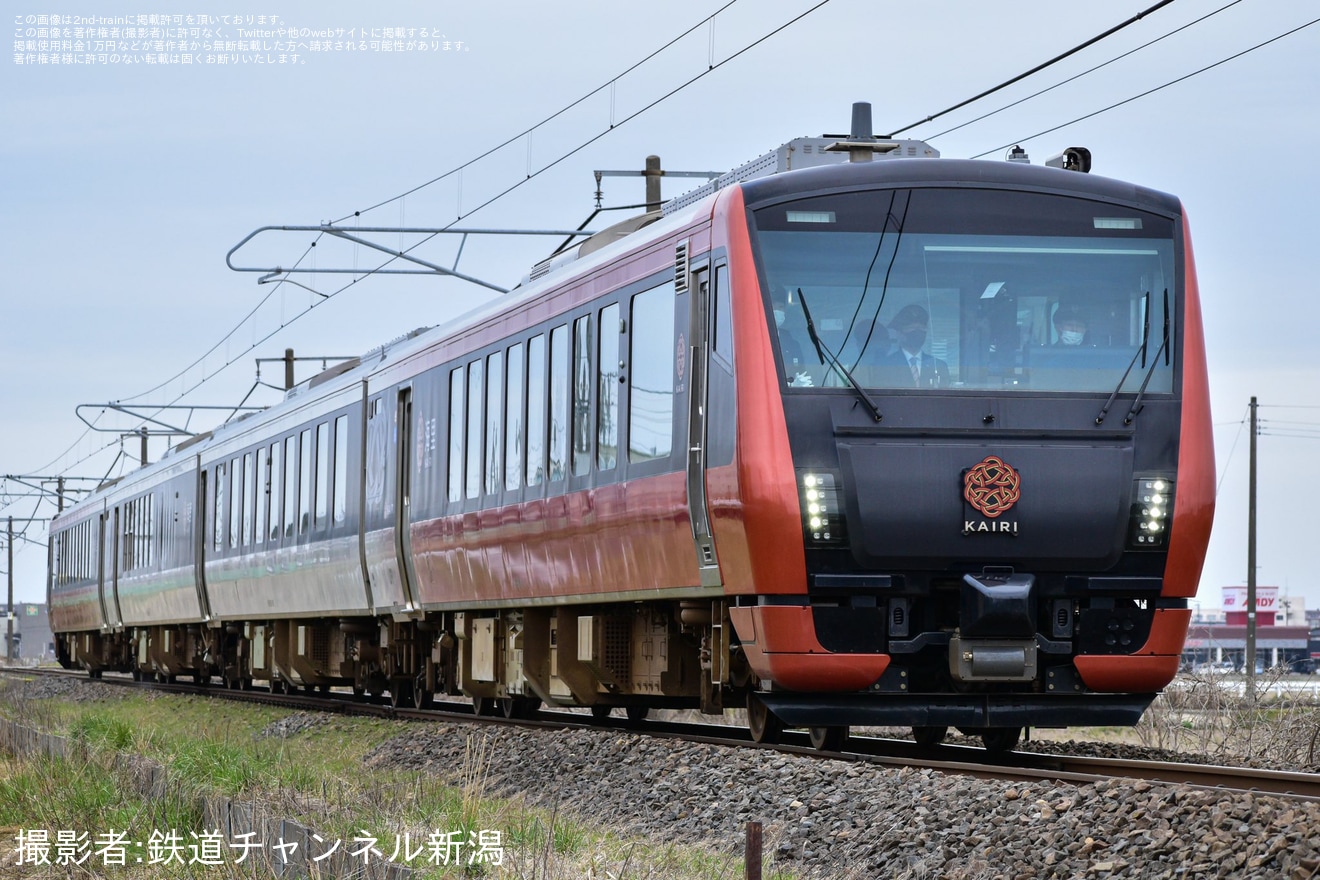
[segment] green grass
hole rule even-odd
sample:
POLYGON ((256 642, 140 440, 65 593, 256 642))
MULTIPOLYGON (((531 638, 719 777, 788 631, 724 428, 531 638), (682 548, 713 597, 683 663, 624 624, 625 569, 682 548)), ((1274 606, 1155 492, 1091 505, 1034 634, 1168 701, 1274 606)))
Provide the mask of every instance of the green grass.
MULTIPOLYGON (((486 791, 491 758, 485 738, 471 735, 465 760, 451 781, 426 773, 365 768, 362 758, 379 743, 408 732, 408 723, 380 719, 328 716, 313 728, 286 738, 258 736, 268 725, 287 716, 289 710, 189 697, 133 695, 120 699, 78 704, 54 700, 23 707, 19 721, 65 734, 81 744, 87 755, 82 771, 70 762, 22 763, 1 786, 0 827, 63 828, 82 815, 82 827, 94 832, 120 826, 135 828, 143 841, 153 828, 200 832, 201 816, 183 804, 194 793, 214 793, 260 801, 267 814, 298 821, 347 848, 365 832, 387 856, 405 834, 415 852, 431 834, 453 832, 465 843, 459 865, 428 865, 425 856, 409 862, 420 877, 475 877, 557 880, 587 876, 633 880, 735 880, 743 875, 742 860, 694 845, 666 844, 631 838, 560 811, 531 807, 521 798, 492 797, 486 791), (122 793, 128 789, 106 768, 113 752, 132 752, 164 764, 179 796, 159 806, 122 793), (467 864, 467 840, 477 840, 482 831, 498 831, 505 856, 504 865, 467 864)), ((767 858, 766 877, 788 880, 792 875, 774 871, 767 858)), ((0 839, 0 850, 13 842, 0 839)))

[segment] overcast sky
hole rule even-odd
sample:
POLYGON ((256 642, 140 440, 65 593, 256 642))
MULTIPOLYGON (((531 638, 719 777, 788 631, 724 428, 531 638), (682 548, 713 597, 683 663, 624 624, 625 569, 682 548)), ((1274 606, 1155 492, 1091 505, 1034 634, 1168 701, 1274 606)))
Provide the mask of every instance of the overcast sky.
MULTIPOLYGON (((256 357, 352 355, 486 301, 494 293, 451 279, 373 277, 329 298, 227 269, 224 254, 256 227, 348 220, 362 225, 466 227, 575 228, 594 208, 594 169, 638 169, 652 152, 671 170, 725 170, 797 136, 847 131, 852 101, 871 100, 880 133, 914 123, 1061 53, 1150 6, 1154 0, 1077 4, 1024 0, 1011 4, 948 0, 903 4, 832 0, 730 61, 731 56, 815 6, 814 0, 739 0, 681 42, 536 132, 496 152, 495 147, 606 83, 724 5, 716 1, 461 4, 397 0, 368 5, 341 0, 191 3, 191 15, 229 16, 229 23, 182 22, 113 58, 96 32, 42 64, 38 15, 96 15, 125 42, 149 7, 118 1, 72 4, 29 0, 10 5, 14 46, 0 71, 0 256, 5 267, 0 289, 0 474, 99 476, 125 468, 117 434, 86 431, 74 408, 116 401, 221 405, 274 402, 279 395, 257 385, 256 357), (267 35, 254 52, 239 30, 307 29, 294 56, 267 35), (229 40, 223 65, 203 46, 182 51, 153 43, 179 37, 182 26, 188 41, 229 40), (388 27, 399 41, 394 51, 337 49, 337 40, 385 39, 388 27), (366 211, 480 156, 465 172, 366 211), (520 180, 524 185, 468 218, 467 213, 520 180), (695 82, 641 114, 642 107, 699 76, 695 82), (167 64, 142 61, 165 50, 167 64), (92 54, 97 64, 65 64, 92 54)), ((1320 607, 1320 581, 1305 549, 1316 540, 1309 482, 1319 443, 1320 391, 1314 335, 1320 326, 1313 267, 1320 177, 1320 25, 1308 26, 1320 11, 1310 0, 1180 0, 1010 89, 904 133, 931 141, 945 156, 1002 159, 1006 146, 1021 143, 1037 163, 1068 145, 1090 147, 1096 172, 1177 194, 1190 217, 1205 313, 1221 488, 1199 603, 1217 609, 1222 586, 1246 583, 1247 435, 1240 427, 1252 394, 1261 402, 1259 581, 1320 607), (972 121, 1209 15, 1208 19, 1065 85, 979 121, 972 121), (1074 122, 1298 28, 1294 34, 1117 108, 1074 122)), ((377 257, 293 233, 260 238, 235 258, 243 265, 374 267, 377 257)), ((501 239, 468 242, 459 270, 512 287, 552 244, 501 239)), ((17 599, 43 600, 45 547, 19 540, 14 568, 17 599)), ((53 512, 7 481, 0 516, 43 517, 53 512)), ((641 180, 606 177, 605 205, 642 202, 641 180)), ((131 422, 92 406, 83 412, 102 429, 125 429, 131 422)), ((428 259, 451 265, 456 241, 420 249, 428 259)), ((297 277, 331 295, 351 276, 297 277)), ((211 427, 214 412, 193 415, 192 429, 211 427)), ((279 367, 269 365, 260 379, 280 383, 279 367)), ((689 184, 666 180, 666 197, 689 184)), ((24 537, 45 542, 40 524, 24 537)))

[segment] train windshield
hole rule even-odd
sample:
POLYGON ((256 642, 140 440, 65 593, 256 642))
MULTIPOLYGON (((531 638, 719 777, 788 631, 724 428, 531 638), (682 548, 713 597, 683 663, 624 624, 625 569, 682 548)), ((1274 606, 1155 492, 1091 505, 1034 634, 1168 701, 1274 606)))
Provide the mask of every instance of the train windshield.
POLYGON ((1055 195, 983 189, 916 189, 836 194, 777 204, 754 211, 755 236, 787 384, 796 388, 855 384, 876 389, 961 389, 1009 392, 1124 392, 1169 393, 1173 389, 1174 319, 1178 291, 1172 219, 1123 206, 1055 195))

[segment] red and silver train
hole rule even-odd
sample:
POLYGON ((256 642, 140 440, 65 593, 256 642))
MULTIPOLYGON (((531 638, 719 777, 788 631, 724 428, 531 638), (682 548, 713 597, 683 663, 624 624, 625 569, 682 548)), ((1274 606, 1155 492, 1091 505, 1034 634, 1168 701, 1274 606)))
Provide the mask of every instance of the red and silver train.
POLYGON ((61 662, 99 676, 103 669, 282 689, 348 687, 423 706, 437 693, 472 697, 477 711, 523 715, 543 703, 641 717, 652 707, 746 708, 754 739, 773 740, 784 727, 808 727, 817 746, 835 745, 851 724, 912 726, 920 743, 940 742, 950 726, 981 735, 990 748, 1012 748, 1024 727, 1133 723, 1176 671, 1210 531, 1215 483, 1201 314, 1187 221, 1176 197, 1080 172, 1090 157, 1079 149, 1048 165, 944 159, 923 143, 856 136, 797 140, 654 213, 606 231, 544 265, 500 301, 326 371, 288 392, 284 402, 179 445, 159 461, 100 489, 54 521, 49 603, 61 662))

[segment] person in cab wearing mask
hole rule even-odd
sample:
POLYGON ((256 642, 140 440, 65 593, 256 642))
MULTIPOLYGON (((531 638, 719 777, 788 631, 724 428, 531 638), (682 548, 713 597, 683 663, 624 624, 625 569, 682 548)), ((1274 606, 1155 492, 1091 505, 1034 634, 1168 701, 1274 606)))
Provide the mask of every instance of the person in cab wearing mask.
POLYGON ((948 387, 948 368, 946 362, 924 351, 928 335, 929 315, 925 308, 916 304, 910 304, 901 308, 889 326, 890 334, 898 343, 897 348, 886 357, 886 385, 895 388, 919 388, 924 389, 948 387))
POLYGON ((1055 311, 1053 318, 1053 323, 1056 335, 1055 346, 1073 347, 1082 346, 1085 342, 1087 330, 1087 321, 1078 306, 1061 304, 1055 311))
POLYGON ((809 369, 820 364, 808 363, 807 352, 812 349, 801 308, 794 305, 792 295, 787 288, 781 285, 774 285, 771 292, 771 305, 779 340, 787 384, 792 387, 812 387, 814 383, 809 369))

